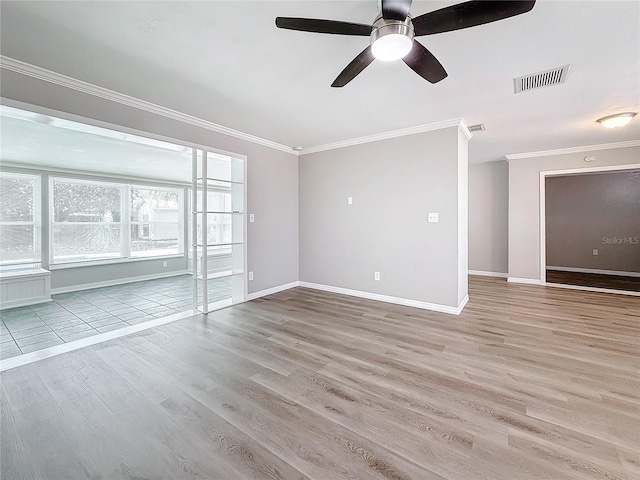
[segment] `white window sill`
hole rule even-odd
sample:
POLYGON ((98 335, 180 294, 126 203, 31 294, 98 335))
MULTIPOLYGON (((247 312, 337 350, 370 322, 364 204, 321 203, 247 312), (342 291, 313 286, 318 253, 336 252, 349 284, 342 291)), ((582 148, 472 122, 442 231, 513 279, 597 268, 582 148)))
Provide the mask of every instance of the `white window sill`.
POLYGON ((88 267, 95 266, 132 263, 146 261, 157 261, 175 258, 185 258, 185 254, 172 254, 172 255, 148 257, 132 258, 123 258, 99 260, 79 262, 74 262, 54 264, 49 264, 49 270, 60 270, 72 268, 88 267))

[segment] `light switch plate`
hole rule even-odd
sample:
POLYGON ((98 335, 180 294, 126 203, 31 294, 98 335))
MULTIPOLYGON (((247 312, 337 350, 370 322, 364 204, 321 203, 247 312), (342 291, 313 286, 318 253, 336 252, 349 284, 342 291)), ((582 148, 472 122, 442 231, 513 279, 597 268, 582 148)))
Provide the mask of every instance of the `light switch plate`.
POLYGON ((350 195, 347 200, 348 205, 352 205, 353 203, 353 199, 350 195))
POLYGON ((437 213, 428 213, 428 222, 431 223, 437 223, 439 220, 439 214, 437 213))
POLYGON ((255 217, 254 214, 250 214, 249 217, 249 222, 252 223, 255 221, 255 217))
POLYGON ((248 275, 248 279, 249 281, 253 281, 254 277, 253 272, 252 270, 248 275))

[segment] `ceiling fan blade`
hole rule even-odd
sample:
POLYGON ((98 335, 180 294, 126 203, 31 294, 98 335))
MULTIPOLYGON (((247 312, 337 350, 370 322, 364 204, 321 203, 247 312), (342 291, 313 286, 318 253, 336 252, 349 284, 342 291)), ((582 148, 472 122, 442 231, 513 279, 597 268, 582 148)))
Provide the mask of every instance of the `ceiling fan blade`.
POLYGON ((431 83, 434 84, 442 80, 448 76, 447 72, 434 55, 421 44, 414 40, 411 52, 406 56, 403 59, 406 64, 419 75, 431 83))
POLYGON ((371 46, 369 46, 357 56, 354 59, 338 76, 331 85, 333 87, 343 87, 364 70, 375 58, 371 51, 371 46))
POLYGON ((492 1, 472 0, 467 2, 454 5, 421 15, 413 19, 415 36, 435 34, 467 28, 504 19, 529 12, 535 6, 535 0, 525 1, 521 0, 511 1, 492 1))
POLYGON ((393 20, 404 21, 407 17, 409 13, 412 1, 413 0, 381 0, 381 4, 382 16, 385 20, 393 20))
POLYGON ((329 20, 300 18, 282 17, 277 17, 275 23, 278 28, 318 33, 363 36, 370 36, 373 28, 369 25, 329 20))

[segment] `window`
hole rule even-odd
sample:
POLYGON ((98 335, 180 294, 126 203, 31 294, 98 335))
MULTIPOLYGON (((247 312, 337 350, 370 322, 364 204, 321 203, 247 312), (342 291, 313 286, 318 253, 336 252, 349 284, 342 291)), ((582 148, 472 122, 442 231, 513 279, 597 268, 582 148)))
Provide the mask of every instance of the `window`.
POLYGON ((168 189, 134 186, 126 184, 58 178, 53 178, 52 183, 52 258, 54 264, 134 258, 145 258, 178 254, 182 253, 182 191, 178 189, 168 189))
POLYGON ((144 187, 131 187, 130 217, 130 235, 131 257, 144 257, 177 254, 182 251, 180 239, 181 235, 181 204, 179 192, 175 190, 155 189, 144 187))
POLYGON ((39 176, 8 173, 2 172, 0 176, 0 266, 9 268, 32 267, 40 266, 40 213, 39 202, 40 180, 39 176))
POLYGON ((53 183, 53 242, 52 246, 54 263, 64 263, 118 258, 127 256, 122 247, 122 208, 123 186, 104 183, 54 178, 53 183))

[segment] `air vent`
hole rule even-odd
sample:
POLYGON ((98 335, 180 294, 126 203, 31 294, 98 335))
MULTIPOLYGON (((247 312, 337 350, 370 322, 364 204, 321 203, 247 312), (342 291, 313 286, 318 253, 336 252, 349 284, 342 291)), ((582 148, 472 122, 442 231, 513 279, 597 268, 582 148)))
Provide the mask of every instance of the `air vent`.
POLYGON ((483 131, 487 130, 486 129, 485 125, 482 123, 480 124, 472 125, 468 127, 468 130, 472 132, 483 131))
POLYGON ((552 69, 532 74, 514 78, 514 93, 518 93, 531 90, 565 83, 570 65, 563 66, 552 69))

